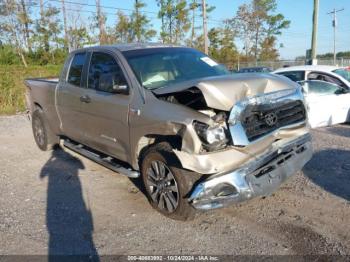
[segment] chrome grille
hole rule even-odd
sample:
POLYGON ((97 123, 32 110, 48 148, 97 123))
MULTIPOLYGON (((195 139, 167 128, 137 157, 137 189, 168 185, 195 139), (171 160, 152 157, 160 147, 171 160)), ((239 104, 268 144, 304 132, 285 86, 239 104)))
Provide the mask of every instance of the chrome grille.
POLYGON ((294 100, 292 101, 278 104, 270 105, 260 105, 252 106, 244 116, 241 122, 246 132, 247 137, 250 142, 259 138, 281 127, 282 127, 298 123, 306 120, 306 113, 305 108, 302 101, 294 100))

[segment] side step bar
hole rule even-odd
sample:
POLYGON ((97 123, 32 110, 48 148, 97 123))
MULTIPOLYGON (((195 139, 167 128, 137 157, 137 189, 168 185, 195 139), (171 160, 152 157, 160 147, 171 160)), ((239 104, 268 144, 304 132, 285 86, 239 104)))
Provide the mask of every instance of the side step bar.
POLYGON ((75 143, 69 140, 65 139, 63 145, 68 148, 75 152, 76 152, 105 167, 119 173, 131 178, 138 178, 140 175, 140 173, 136 171, 126 168, 117 163, 113 157, 100 155, 97 153, 91 151, 86 147, 80 144, 75 143))

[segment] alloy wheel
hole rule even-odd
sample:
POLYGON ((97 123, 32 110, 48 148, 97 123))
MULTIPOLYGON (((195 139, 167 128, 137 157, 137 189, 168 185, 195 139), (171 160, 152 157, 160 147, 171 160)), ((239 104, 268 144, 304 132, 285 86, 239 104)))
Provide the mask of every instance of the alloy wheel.
POLYGON ((170 169, 166 165, 166 164, 160 161, 152 161, 146 172, 147 177, 146 182, 148 188, 152 199, 157 205, 160 210, 170 213, 174 212, 178 205, 179 199, 179 192, 177 184, 174 176, 170 169))

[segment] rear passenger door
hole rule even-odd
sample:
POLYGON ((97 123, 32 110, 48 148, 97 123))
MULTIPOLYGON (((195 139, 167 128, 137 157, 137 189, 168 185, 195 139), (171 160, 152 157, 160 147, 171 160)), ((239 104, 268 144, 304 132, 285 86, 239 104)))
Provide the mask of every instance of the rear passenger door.
POLYGON ((56 94, 56 102, 58 113, 61 123, 61 129, 63 134, 77 141, 81 142, 83 138, 83 132, 81 120, 81 98, 84 94, 83 85, 83 71, 85 63, 87 59, 87 53, 82 51, 81 53, 77 53, 72 56, 68 70, 67 75, 61 78, 60 80, 58 92, 56 94))
POLYGON ((129 146, 128 108, 129 104, 129 86, 124 75, 122 68, 112 53, 102 52, 92 52, 89 67, 87 73, 87 87, 84 91, 84 96, 87 100, 82 102, 82 117, 81 119, 84 130, 84 134, 85 144, 95 149, 116 157, 121 160, 126 160, 126 152, 129 146), (125 87, 125 92, 121 93, 116 93, 112 88, 116 85, 125 87), (110 85, 104 80, 112 76, 113 81, 110 85))

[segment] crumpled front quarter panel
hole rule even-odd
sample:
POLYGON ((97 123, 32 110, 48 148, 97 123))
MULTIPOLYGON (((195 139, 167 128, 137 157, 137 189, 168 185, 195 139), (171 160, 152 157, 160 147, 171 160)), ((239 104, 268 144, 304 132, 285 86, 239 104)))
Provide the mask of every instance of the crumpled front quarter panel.
POLYGON ((182 137, 182 149, 188 152, 193 152, 198 151, 201 144, 198 137, 194 132, 192 125, 194 119, 207 123, 211 120, 209 117, 203 114, 181 105, 171 103, 155 98, 152 93, 147 93, 146 98, 146 102, 140 108, 140 115, 130 114, 129 120, 131 152, 134 152, 133 167, 137 166, 137 160, 139 151, 138 144, 143 137, 162 136, 172 136, 177 135, 182 137))

